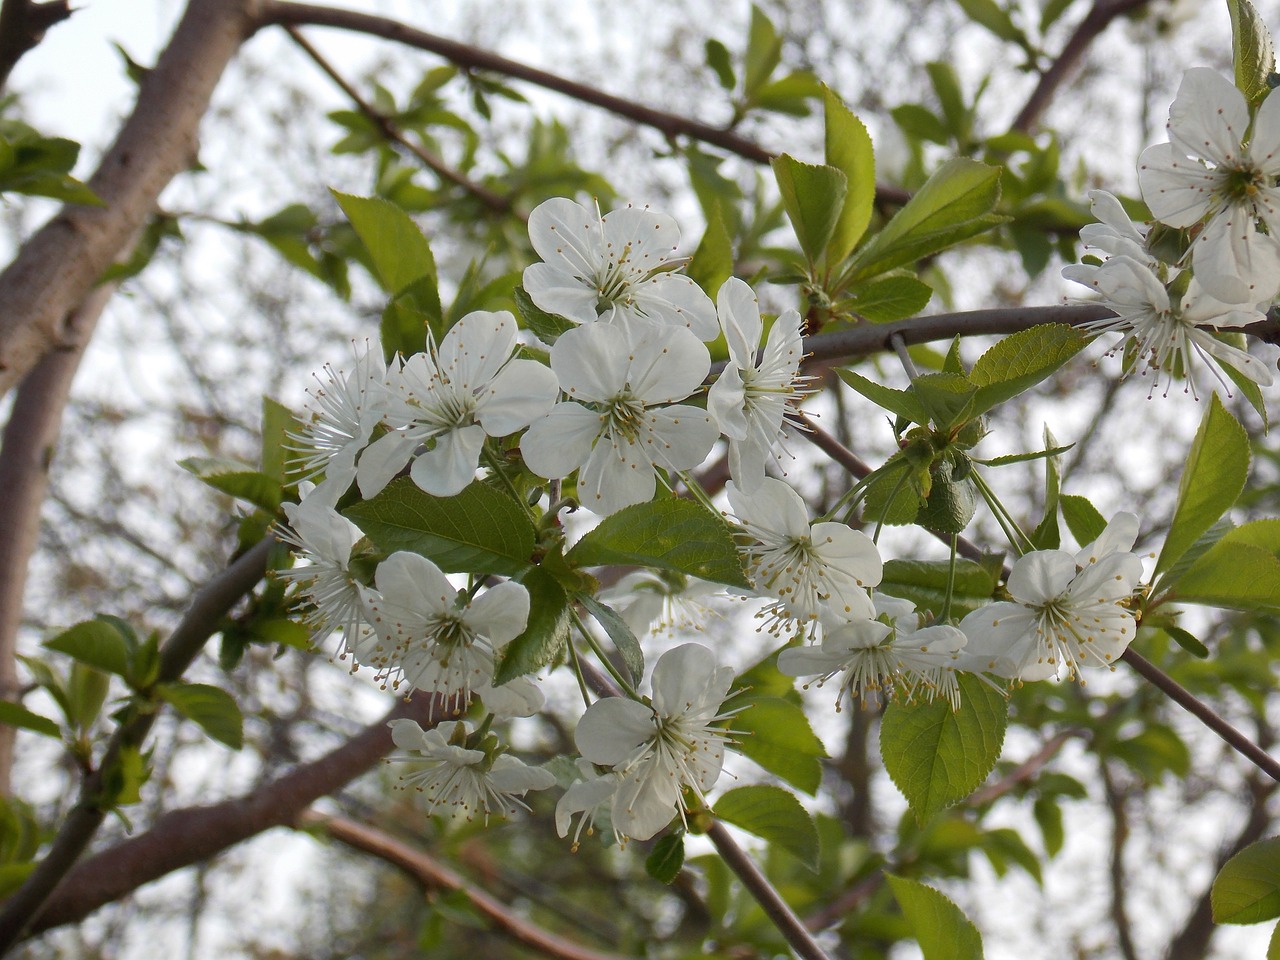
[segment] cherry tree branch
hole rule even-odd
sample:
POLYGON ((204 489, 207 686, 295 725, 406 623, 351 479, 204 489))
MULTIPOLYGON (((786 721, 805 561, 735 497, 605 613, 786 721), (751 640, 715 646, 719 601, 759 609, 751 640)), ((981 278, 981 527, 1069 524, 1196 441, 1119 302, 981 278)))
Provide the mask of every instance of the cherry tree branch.
POLYGON ((0 277, 0 380, 0 396, 11 388, 46 354, 66 339, 68 318, 146 221, 165 185, 195 162, 198 126, 226 64, 257 26, 255 15, 259 0, 196 0, 189 4, 167 48, 141 85, 134 109, 88 185, 104 203, 100 206, 68 205, 28 240, 0 277))
MULTIPOLYGON (((83 778, 77 802, 65 819, 46 854, 20 888, 7 898, 0 909, 0 955, 7 951, 37 919, 47 901, 92 840, 107 813, 108 779, 125 751, 141 747, 158 715, 159 710, 139 711, 115 730, 97 767, 83 778)), ((219 628, 226 614, 264 575, 267 558, 274 541, 268 537, 238 558, 194 595, 186 614, 160 650, 158 682, 170 682, 179 679, 207 641, 219 628)))
MULTIPOLYGON (((510 201, 448 166, 441 158, 409 139, 393 120, 380 111, 359 93, 336 69, 331 63, 292 26, 285 26, 285 30, 291 38, 343 91, 362 113, 377 127, 386 139, 400 145, 440 178, 464 189, 496 213, 505 215, 513 212, 510 201)), ((526 223, 528 217, 521 217, 526 223)))
POLYGON ((1147 4, 1151 0, 1096 0, 1089 12, 1077 27, 1050 67, 1043 72, 1032 94, 1012 124, 1012 129, 1027 132, 1039 124, 1040 119, 1059 89, 1078 66, 1092 42, 1118 17, 1147 4))
POLYGON ((424 852, 410 847, 385 832, 343 817, 330 816, 307 810, 297 819, 300 828, 320 828, 331 837, 353 848, 382 860, 402 870, 429 890, 440 889, 462 893, 477 911, 489 919, 500 932, 517 942, 558 960, 623 960, 622 955, 592 950, 543 929, 516 914, 506 905, 424 852))
POLYGON ((74 11, 70 6, 69 0, 49 0, 39 3, 29 0, 4 0, 0 10, 0 89, 4 86, 14 66, 28 52, 40 43, 49 28, 69 18, 74 11))
POLYGON ((99 908, 168 873, 195 864, 274 827, 291 826, 313 801, 336 791, 370 768, 393 747, 388 721, 407 716, 426 728, 447 715, 435 698, 425 695, 398 702, 386 715, 323 756, 297 766, 274 781, 245 796, 210 805, 174 810, 162 816, 150 830, 88 857, 71 869, 28 932, 32 934, 81 920, 99 908))
MULTIPOLYGON (((279 0, 264 0, 263 22, 292 26, 307 25, 334 27, 380 37, 437 55, 465 69, 485 70, 536 85, 610 112, 640 125, 651 127, 670 139, 682 136, 718 147, 753 163, 767 164, 774 158, 774 153, 728 129, 650 107, 456 41, 425 32, 389 18, 338 8, 279 0)), ((911 194, 900 188, 878 184, 876 197, 883 202, 904 204, 911 194)))
MULTIPOLYGON (((71 383, 100 314, 115 287, 106 285, 95 289, 67 321, 68 341, 65 348, 46 355, 26 377, 18 388, 0 447, 0 490, 4 490, 4 509, 0 511, 0 699, 15 700, 17 692, 16 653, 17 636, 23 617, 23 601, 30 558, 39 538, 40 508, 48 489, 49 469, 52 460, 71 383)), ((0 795, 8 795, 15 727, 0 726, 0 795)))

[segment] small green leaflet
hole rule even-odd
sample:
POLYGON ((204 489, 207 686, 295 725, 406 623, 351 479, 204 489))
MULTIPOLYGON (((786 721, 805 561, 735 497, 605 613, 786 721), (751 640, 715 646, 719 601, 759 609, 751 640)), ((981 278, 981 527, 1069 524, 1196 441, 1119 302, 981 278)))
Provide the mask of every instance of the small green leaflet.
POLYGON ((404 549, 430 558, 446 572, 494 573, 515 576, 528 569, 536 535, 532 523, 514 500, 477 480, 454 497, 435 498, 418 488, 409 477, 395 479, 375 497, 350 508, 344 513, 361 528, 379 549, 388 553, 404 549))
POLYGON ((58 740, 61 736, 59 726, 55 721, 26 709, 18 704, 8 701, 0 700, 0 724, 30 731, 58 740))
POLYGON ((920 823, 971 794, 988 776, 1000 755, 1008 720, 1008 704, 1005 696, 977 677, 960 673, 961 706, 954 712, 945 698, 918 704, 891 703, 885 712, 881 725, 880 746, 885 769, 906 798, 920 823))
POLYGON ((1280 917, 1280 837, 1272 837, 1251 844, 1227 862, 1214 881, 1211 892, 1212 911, 1214 922, 1240 924, 1256 923, 1280 917))
POLYGON ((645 869, 649 876, 665 884, 670 884, 675 880, 684 864, 684 835, 682 830, 659 838, 645 862, 645 869))
POLYGON ((550 574, 538 567, 530 567, 519 580, 530 593, 530 613, 526 629, 503 649, 502 658, 495 671, 494 684, 500 685, 521 676, 537 671, 560 655, 569 637, 570 611, 568 597, 560 583, 550 574))
POLYGON ((620 654, 631 676, 633 684, 639 684, 644 675, 644 658, 640 644, 625 621, 610 607, 587 593, 580 593, 576 598, 593 618, 603 627, 620 654))
POLYGON ((785 153, 772 161, 772 166, 782 197, 783 203, 802 250, 810 263, 817 261, 831 238, 843 208, 848 182, 845 173, 833 166, 804 164, 785 153))
POLYGON ((802 707, 783 699, 772 697, 749 698, 732 701, 735 707, 747 707, 733 717, 731 726, 740 736, 735 737, 735 749, 787 783, 811 795, 815 795, 821 783, 822 769, 821 760, 828 756, 821 741, 814 732, 802 707))
POLYGON ((1267 78, 1275 69, 1275 55, 1273 41, 1265 22, 1258 14, 1250 0, 1226 0, 1232 27, 1232 40, 1235 83, 1252 105, 1257 106, 1271 90, 1267 78))
POLYGON ((711 811, 720 819, 733 824, 784 849, 812 868, 816 869, 819 853, 819 842, 817 830, 811 817, 804 809, 794 795, 779 787, 766 785, 754 785, 735 788, 722 795, 711 811))
POLYGON ((846 176, 847 190, 825 252, 829 263, 838 263, 850 254, 864 234, 870 221, 875 197, 875 166, 872 142, 864 125, 832 90, 824 87, 825 157, 827 165, 840 171, 846 176))
POLYGON ((920 947, 925 960, 983 960, 983 948, 980 935, 977 929, 951 900, 941 893, 919 882, 887 873, 886 879, 905 916, 920 947))
POLYGON ((243 718, 238 705, 232 696, 220 688, 205 684, 193 683, 162 683, 155 686, 156 694, 171 705, 181 714, 201 727, 211 738, 236 750, 243 746, 243 718))

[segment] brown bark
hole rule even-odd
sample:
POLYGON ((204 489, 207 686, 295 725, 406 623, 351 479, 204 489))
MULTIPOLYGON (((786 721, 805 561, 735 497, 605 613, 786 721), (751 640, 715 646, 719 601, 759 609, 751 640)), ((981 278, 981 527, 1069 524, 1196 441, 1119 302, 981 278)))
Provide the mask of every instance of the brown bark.
POLYGON ((89 184, 105 206, 68 206, 28 240, 0 278, 0 302, 6 306, 0 317, 0 396, 14 386, 48 353, 66 340, 68 318, 142 226, 166 184, 195 161, 198 125, 209 106, 211 94, 227 63, 255 28, 258 0, 201 0, 190 4, 159 61, 143 82, 135 107, 89 184))
MULTIPOLYGON (((4 506, 0 513, 0 699, 17 700, 18 687, 15 656, 17 635, 23 616, 23 599, 28 563, 38 541, 40 508, 47 491, 49 470, 71 384, 87 342, 113 287, 98 287, 69 319, 67 327, 75 342, 66 349, 47 354, 19 386, 0 447, 0 490, 4 491, 4 506)), ((9 795, 15 728, 0 724, 0 795, 9 795)))

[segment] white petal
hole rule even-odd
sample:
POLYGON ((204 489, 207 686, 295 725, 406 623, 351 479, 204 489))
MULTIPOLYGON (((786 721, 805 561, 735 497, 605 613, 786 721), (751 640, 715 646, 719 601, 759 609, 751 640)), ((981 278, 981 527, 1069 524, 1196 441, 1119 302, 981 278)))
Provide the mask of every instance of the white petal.
POLYGON ((492 381, 510 357, 517 345, 516 337, 517 327, 514 317, 507 311, 474 311, 464 316, 448 331, 440 345, 438 356, 439 368, 456 390, 475 391, 492 381))
POLYGON ((500 437, 516 432, 547 413, 554 404, 559 394, 559 384, 555 374, 550 368, 533 360, 516 359, 508 363, 492 381, 489 388, 478 398, 475 415, 489 436, 500 437))
POLYGON ((635 306, 648 318, 664 325, 688 330, 700 341, 707 342, 717 339, 720 329, 716 316, 716 309, 709 297, 690 277, 678 274, 662 273, 638 285, 633 293, 635 306))
POLYGON ((363 499, 370 499, 382 490, 408 463, 420 441, 398 432, 392 432, 385 435, 365 449, 358 466, 357 481, 363 499))
POLYGON ((595 323, 576 328, 561 335, 551 351, 551 366, 562 389, 574 400, 599 401, 611 399, 620 393, 628 383, 631 347, 626 329, 616 325, 595 323))
POLYGON ((717 295, 717 309, 720 323, 723 328, 731 359, 744 367, 754 367, 763 330, 758 301, 750 286, 738 278, 730 277, 721 287, 717 295))
POLYGON ((491 641, 495 649, 499 649, 523 632, 527 624, 530 608, 530 597, 527 589, 521 584, 514 581, 505 581, 485 591, 474 600, 463 618, 468 625, 491 641))
POLYGON ((681 715, 694 708, 711 707, 714 713, 726 694, 733 672, 719 666, 713 653, 705 646, 695 643, 688 643, 676 647, 663 654, 655 664, 651 680, 654 708, 661 716, 670 717, 681 715))
POLYGON ((419 454, 411 468, 410 475, 417 486, 434 497, 445 497, 457 495, 473 481, 486 434, 480 425, 472 425, 450 430, 437 437, 434 447, 419 454))
POLYGON ((386 599, 397 605, 426 614, 444 613, 452 610, 458 591, 436 564, 422 555, 400 550, 379 563, 375 575, 376 588, 386 599))
POLYGON ((1057 550, 1033 551, 1016 560, 1006 585, 1010 595, 1023 604, 1040 604, 1057 598, 1064 592, 1075 576, 1077 568, 1074 557, 1065 551, 1057 550))
POLYGON ((1270 299, 1280 288, 1280 241, 1269 235, 1260 233, 1254 224, 1252 216, 1243 208, 1225 208, 1213 218, 1195 241, 1193 248, 1193 262, 1196 278, 1203 289, 1212 296, 1227 303, 1240 304, 1270 299))
POLYGON ((677 471, 691 469, 700 465, 710 451, 719 435, 718 429, 706 410, 693 406, 677 404, 653 409, 646 413, 648 429, 642 436, 646 451, 645 459, 667 469, 677 471))
POLYGON ((1243 95, 1232 83, 1210 68, 1193 68, 1186 71, 1170 110, 1169 133, 1171 142, 1187 155, 1211 160, 1215 165, 1233 164, 1239 161, 1241 153, 1241 140, 1249 124, 1249 110, 1243 95))
POLYGON ((586 462, 603 427, 603 419, 600 414, 576 403, 562 402, 554 406, 546 416, 533 422, 521 441, 521 453, 527 467, 538 476, 554 479, 565 477, 586 462))
POLYGON ((748 434, 748 423, 744 408, 745 402, 745 388, 737 363, 731 360, 708 390, 707 409, 724 435, 732 439, 745 440, 748 434))
POLYGON ((575 732, 575 743, 582 756, 593 763, 610 766, 626 761, 638 747, 651 739, 656 733, 653 710, 635 701, 618 697, 606 697, 592 704, 580 719, 575 732))
POLYGON ((582 277, 592 277, 602 259, 602 235, 600 219, 596 213, 573 201, 563 198, 552 198, 535 207, 529 218, 529 233, 531 244, 542 260, 582 277))
POLYGON ((626 379, 634 395, 648 405, 681 400, 698 390, 710 370, 710 356, 706 346, 694 334, 683 328, 665 328, 647 324, 632 327, 629 364, 626 379))
POLYGON ((1220 177, 1196 161, 1187 159, 1171 144, 1158 144, 1146 148, 1140 156, 1138 174, 1142 195, 1156 219, 1171 226, 1182 228, 1188 227, 1200 220, 1209 210, 1220 177))
POLYGON ((526 267, 522 277, 524 287, 536 306, 548 313, 565 317, 580 324, 595 323, 598 318, 597 304, 600 292, 592 285, 587 283, 580 277, 551 264, 535 263, 526 267))
POLYGON ((655 487, 653 467, 644 445, 606 435, 597 442, 579 473, 578 480, 579 499, 584 506, 603 517, 633 504, 645 502, 652 498, 655 487))

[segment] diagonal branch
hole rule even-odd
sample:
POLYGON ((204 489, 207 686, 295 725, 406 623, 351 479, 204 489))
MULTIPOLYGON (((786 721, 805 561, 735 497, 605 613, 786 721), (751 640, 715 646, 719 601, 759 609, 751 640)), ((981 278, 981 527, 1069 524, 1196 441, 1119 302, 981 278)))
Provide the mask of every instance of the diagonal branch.
POLYGON ((29 931, 32 935, 57 926, 78 922, 97 909, 166 874, 207 859, 272 827, 291 825, 316 800, 334 792, 373 766, 393 746, 388 721, 408 716, 427 728, 447 714, 433 697, 421 696, 397 703, 388 714, 322 757, 299 765, 271 783, 246 796, 211 805, 174 810, 160 818, 150 830, 97 853, 74 866, 29 931))
POLYGON ((297 818, 300 827, 319 827, 331 837, 355 849, 372 855, 404 871, 427 888, 461 892, 479 912, 490 920, 499 931, 519 943, 538 951, 540 955, 563 960, 623 960, 622 955, 595 951, 546 931, 514 913, 510 908, 462 876, 420 850, 414 849, 376 828, 341 817, 332 817, 306 810, 297 818))
POLYGON ((166 184, 195 161, 198 126, 226 64, 257 26, 253 15, 259 0, 196 0, 190 3, 164 53, 142 83, 134 109, 88 185, 104 203, 101 207, 69 205, 30 238, 0 278, 0 395, 8 391, 48 352, 64 341, 67 319, 145 222, 166 184))
MULTIPOLYGON (((116 767, 123 752, 141 747, 159 712, 138 712, 116 729, 97 768, 84 777, 77 802, 60 828, 48 852, 20 888, 4 901, 0 913, 0 955, 7 951, 35 921, 51 895, 87 847, 108 812, 103 797, 108 795, 107 777, 116 767)), ((160 650, 158 683, 179 679, 207 641, 218 630, 228 610, 256 585, 263 575, 274 540, 270 536, 245 553, 195 594, 184 617, 160 650)))
MULTIPOLYGON (((435 54, 465 69, 485 70, 537 85, 600 108, 638 124, 656 129, 669 139, 683 136, 712 145, 754 163, 767 164, 774 158, 773 153, 727 129, 653 108, 497 55, 466 44, 413 28, 393 19, 339 8, 277 0, 264 0, 263 21, 271 23, 295 26, 306 25, 325 26, 373 35, 435 54)), ((909 193, 897 187, 877 186, 877 198, 888 203, 903 204, 909 197, 909 193)))
POLYGON ((1012 124, 1012 129, 1027 132, 1038 125, 1041 117, 1062 85, 1079 64, 1093 40, 1103 32, 1114 19, 1147 4, 1151 0, 1095 0, 1094 5, 1078 26, 1050 67, 1042 73, 1036 88, 1012 124))
POLYGON ((4 0, 0 10, 0 89, 4 86, 12 69, 23 56, 40 43, 49 28, 69 18, 74 11, 70 6, 69 0, 50 0, 40 3, 29 0, 4 0))

